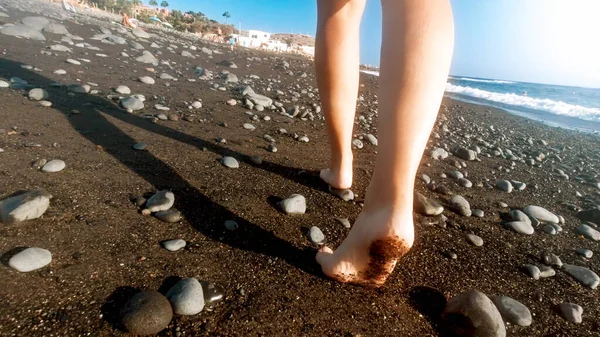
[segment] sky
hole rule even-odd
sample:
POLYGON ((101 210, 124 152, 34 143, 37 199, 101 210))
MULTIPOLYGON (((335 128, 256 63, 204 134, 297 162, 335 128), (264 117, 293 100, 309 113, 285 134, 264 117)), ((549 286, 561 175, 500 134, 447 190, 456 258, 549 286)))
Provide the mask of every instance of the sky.
MULTIPOLYGON (((455 23, 455 44, 451 75, 600 88, 600 41, 598 37, 600 30, 600 0, 451 0, 455 23)), ((242 30, 255 29, 275 33, 302 33, 314 36, 316 27, 316 0, 310 0, 169 0, 170 7, 174 9, 200 11, 212 19, 224 22, 223 12, 229 11, 232 17, 227 21, 237 26, 241 23, 242 30)), ((378 65, 381 40, 381 6, 378 0, 368 0, 361 26, 361 64, 378 65)))

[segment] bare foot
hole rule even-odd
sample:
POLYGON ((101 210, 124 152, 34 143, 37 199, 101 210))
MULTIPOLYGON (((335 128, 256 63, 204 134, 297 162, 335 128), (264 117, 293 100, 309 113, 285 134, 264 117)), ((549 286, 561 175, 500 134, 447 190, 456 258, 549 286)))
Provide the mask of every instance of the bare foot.
POLYGON ((320 172, 320 178, 333 188, 342 190, 349 189, 352 185, 353 174, 352 161, 352 156, 345 155, 346 159, 341 160, 340 163, 335 162, 332 160, 331 168, 323 169, 320 172))
POLYGON ((414 241, 414 229, 411 211, 401 213, 390 209, 382 209, 369 212, 365 210, 360 214, 348 236, 338 248, 334 251, 324 245, 317 254, 316 258, 326 276, 343 283, 350 283, 377 287, 383 285, 393 270, 398 260, 409 251, 414 241))

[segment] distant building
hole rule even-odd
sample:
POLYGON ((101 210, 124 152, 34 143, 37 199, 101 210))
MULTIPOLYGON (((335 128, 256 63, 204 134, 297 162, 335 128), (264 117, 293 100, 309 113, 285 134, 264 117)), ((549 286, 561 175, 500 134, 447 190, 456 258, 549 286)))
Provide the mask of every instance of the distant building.
POLYGON ((271 34, 266 32, 255 30, 248 30, 248 35, 254 42, 260 46, 262 43, 266 43, 270 40, 271 36, 271 34))

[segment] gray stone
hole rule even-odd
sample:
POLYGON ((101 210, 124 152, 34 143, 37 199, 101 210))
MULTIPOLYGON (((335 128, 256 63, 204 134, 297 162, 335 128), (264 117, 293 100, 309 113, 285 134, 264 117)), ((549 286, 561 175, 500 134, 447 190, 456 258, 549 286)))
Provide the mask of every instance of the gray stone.
POLYGON ((522 182, 513 180, 510 181, 512 185, 516 190, 521 191, 525 189, 526 188, 526 184, 522 182))
POLYGON ((45 36, 39 31, 24 25, 18 24, 11 26, 5 26, 0 29, 0 34, 8 35, 9 36, 20 37, 33 40, 42 41, 46 40, 45 36))
POLYGON ((221 159, 221 164, 229 168, 239 168, 239 163, 235 158, 227 156, 226 156, 221 159))
POLYGON ((459 195, 455 195, 448 200, 448 201, 450 205, 450 208, 455 212, 461 215, 468 217, 472 215, 472 210, 471 212, 470 206, 467 200, 463 197, 459 195))
POLYGON ((186 50, 184 50, 181 52, 181 56, 192 58, 195 58, 193 54, 190 52, 186 50))
POLYGON ((518 233, 527 235, 531 235, 534 233, 534 229, 531 224, 524 221, 510 221, 512 222, 508 222, 504 223, 504 226, 518 233))
POLYGON ((36 169, 37 170, 41 169, 47 162, 48 161, 44 158, 42 158, 37 160, 32 163, 32 168, 36 169))
POLYGON ((347 202, 353 200, 354 200, 354 192, 349 189, 337 189, 330 186, 328 186, 329 192, 333 195, 347 202))
POLYGON ((52 173, 62 171, 66 166, 65 162, 61 160, 57 159, 53 159, 55 160, 51 160, 44 165, 41 169, 42 172, 48 173, 52 173))
POLYGON ((557 234, 557 231, 555 227, 554 228, 551 224, 547 224, 543 226, 542 231, 546 233, 546 234, 553 235, 557 234))
POLYGON ((229 60, 223 60, 217 63, 217 64, 221 66, 233 68, 238 68, 236 64, 233 62, 229 60))
POLYGON ((148 76, 144 76, 137 79, 141 82, 145 84, 151 84, 149 85, 155 84, 155 82, 154 78, 148 76))
POLYGON ((473 245, 478 247, 483 246, 484 242, 482 238, 476 235, 472 234, 467 234, 466 237, 467 242, 468 242, 473 245))
POLYGON ((485 215, 483 210, 475 209, 473 209, 472 212, 472 216, 481 218, 485 215))
POLYGON ((40 218, 45 213, 49 206, 52 195, 51 195, 43 189, 32 189, 0 201, 0 222, 7 225, 19 223, 28 220, 40 218))
POLYGON ((91 88, 90 85, 86 84, 72 84, 68 86, 67 87, 67 91, 75 93, 85 94, 89 93, 91 88))
POLYGON ((505 192, 509 192, 508 193, 512 192, 513 188, 512 184, 509 181, 505 180, 498 180, 496 184, 496 188, 505 192))
POLYGON ((255 126, 249 123, 245 123, 244 125, 243 123, 243 128, 247 130, 253 131, 257 128, 255 126))
POLYGON ((600 277, 594 272, 587 268, 568 264, 563 264, 563 270, 572 277, 583 285, 588 287, 592 289, 596 288, 600 282, 600 277))
POLYGON ((547 278, 552 277, 556 275, 556 271, 552 268, 549 266, 541 266, 539 267, 540 273, 540 277, 543 278, 547 278))
POLYGON ((268 107, 272 105, 273 103, 272 99, 266 96, 258 94, 251 92, 246 95, 247 98, 254 104, 261 105, 264 107, 268 107))
POLYGON ((426 184, 429 184, 431 182, 431 178, 427 175, 426 174, 422 174, 418 177, 426 184))
POLYGON ((600 239, 600 232, 593 228, 585 224, 582 225, 577 227, 575 231, 576 231, 576 233, 581 235, 591 240, 595 241, 599 241, 600 239))
POLYGON ((442 160, 447 158, 449 155, 447 151, 442 148, 434 148, 430 153, 431 158, 438 160, 442 160))
POLYGON ((592 258, 593 254, 594 253, 590 250, 588 249, 584 249, 580 248, 576 250, 577 254, 578 254, 586 258, 592 258))
POLYGON ((67 63, 75 65, 81 65, 81 62, 77 60, 73 59, 70 59, 70 58, 66 60, 67 63))
POLYGON ((225 83, 238 83, 239 81, 238 77, 235 74, 231 73, 226 73, 221 76, 221 79, 224 80, 225 83))
MULTIPOLYGON (((72 52, 72 49, 62 45, 57 44, 49 47, 49 49, 53 51, 68 52, 72 52)), ((54 73, 56 73, 55 71, 54 73)))
POLYGON ((318 227, 314 226, 312 226, 309 230, 309 238, 312 243, 320 245, 324 243, 325 241, 325 237, 323 233, 318 227))
POLYGON ((36 30, 38 31, 42 31, 50 22, 49 20, 43 17, 26 17, 22 19, 21 18, 21 23, 26 26, 36 30))
POLYGON ((199 281, 194 278, 185 278, 176 283, 167 293, 166 296, 171 303, 175 314, 184 315, 195 315, 201 312, 205 306, 205 302, 203 288, 199 281))
POLYGON ((555 266, 559 267, 559 268, 563 266, 563 264, 560 258, 556 255, 552 253, 547 251, 543 251, 540 255, 540 259, 543 264, 550 266, 555 266))
POLYGON ((109 35, 104 39, 112 43, 116 44, 123 45, 127 43, 125 39, 122 37, 115 35, 109 35))
POLYGON ((144 50, 141 55, 136 58, 135 60, 142 63, 158 63, 158 59, 152 55, 153 54, 148 51, 144 50))
POLYGON ((115 92, 126 95, 130 94, 131 92, 130 88, 124 85, 120 85, 115 88, 115 92))
POLYGON ((145 208, 143 213, 146 214, 163 211, 169 210, 173 206, 175 199, 174 194, 167 190, 161 190, 148 199, 146 203, 145 208))
POLYGON ((7 88, 11 85, 8 82, 1 80, 0 81, 0 88, 7 88))
POLYGON ((14 255, 8 260, 8 265, 12 268, 20 272, 28 272, 42 268, 52 262, 52 256, 49 250, 41 248, 34 247, 30 247, 25 249, 14 255))
POLYGON ((435 216, 441 214, 444 210, 443 206, 435 200, 427 198, 421 194, 415 191, 414 198, 414 209, 417 213, 430 216, 435 216))
POLYGON ((174 209, 167 209, 169 210, 164 210, 156 212, 154 215, 156 218, 164 222, 169 223, 175 223, 180 221, 182 217, 181 213, 178 211, 174 209))
POLYGON ((529 216, 535 218, 541 222, 545 222, 557 224, 559 223, 559 221, 558 217, 549 211, 539 206, 535 206, 531 205, 524 208, 523 212, 529 216))
POLYGON ((520 221, 525 222, 530 225, 531 225, 531 221, 529 217, 526 214, 519 210, 511 210, 509 213, 510 218, 515 221, 520 221))
POLYGON ((457 180, 465 177, 464 176, 460 171, 449 171, 451 172, 447 172, 447 176, 453 179, 457 180))
POLYGON ((173 315, 173 310, 171 304, 167 298, 158 292, 150 290, 145 290, 136 294, 126 302, 121 311, 121 322, 124 328, 130 333, 134 335, 147 335, 156 334, 165 329, 169 324, 173 315))
POLYGON ((43 28, 43 32, 45 32, 60 35, 65 35, 69 34, 69 33, 65 26, 61 24, 52 22, 51 22, 43 28))
POLYGON ((38 88, 34 88, 29 91, 28 94, 29 99, 36 101, 38 101, 46 99, 50 96, 48 94, 44 89, 38 88))
MULTIPOLYGON (((139 43, 135 41, 131 41, 130 43, 130 47, 137 50, 144 50, 145 48, 144 46, 139 43)), ((123 56, 128 57, 128 56, 123 55, 123 56)))
POLYGON ((278 208, 282 211, 287 214, 304 214, 306 211, 306 201, 305 197, 299 194, 292 194, 291 196, 277 203, 278 208))
POLYGON ((232 220, 226 220, 224 224, 226 229, 231 230, 229 231, 234 231, 238 229, 239 227, 238 223, 232 220))
POLYGON ((471 188, 473 186, 472 182, 465 178, 461 178, 457 181, 460 186, 467 188, 471 188))
POLYGON ((528 326, 532 324, 532 316, 530 310, 526 306, 519 302, 509 297, 505 296, 490 296, 490 298, 497 308, 505 322, 515 325, 524 326, 528 326))
POLYGON ((493 302, 484 294, 477 290, 471 290, 454 297, 447 302, 443 315, 444 319, 455 333, 461 336, 484 337, 502 337, 506 336, 505 326, 502 317, 493 302))
POLYGON ((371 134, 367 134, 366 137, 367 139, 372 145, 377 146, 378 144, 378 140, 375 136, 371 134))
POLYGON ((175 80, 175 78, 171 75, 167 73, 161 73, 159 76, 160 79, 167 80, 175 80))
POLYGON ((568 321, 572 323, 578 324, 582 323, 582 319, 583 309, 582 307, 576 304, 572 303, 561 303, 559 306, 559 310, 563 318, 568 321))
POLYGON ((522 266, 522 268, 529 276, 535 280, 537 280, 539 279, 541 275, 541 271, 540 270, 537 266, 529 264, 526 264, 522 266))
POLYGON ((583 221, 588 221, 593 223, 600 224, 600 209, 596 208, 595 208, 587 210, 581 211, 576 214, 576 217, 583 221))
POLYGON ((346 228, 348 229, 351 228, 351 225, 348 219, 344 218, 336 218, 336 220, 346 228))
POLYGON ((477 152, 472 150, 461 147, 460 147, 455 150, 455 155, 460 158, 464 160, 474 161, 477 157, 477 152))
POLYGON ((352 140, 352 144, 355 148, 360 149, 364 148, 362 147, 364 146, 362 141, 358 139, 354 139, 352 140))
POLYGON ((133 148, 137 150, 140 150, 141 151, 146 149, 147 147, 148 146, 144 143, 137 143, 133 145, 133 148))
POLYGON ((181 239, 175 239, 171 240, 167 240, 161 243, 164 248, 169 251, 174 252, 179 250, 185 247, 186 245, 186 241, 181 239))
POLYGON ((120 100, 120 104, 123 108, 134 111, 143 109, 144 107, 144 103, 138 98, 134 96, 129 96, 131 97, 127 97, 120 100))

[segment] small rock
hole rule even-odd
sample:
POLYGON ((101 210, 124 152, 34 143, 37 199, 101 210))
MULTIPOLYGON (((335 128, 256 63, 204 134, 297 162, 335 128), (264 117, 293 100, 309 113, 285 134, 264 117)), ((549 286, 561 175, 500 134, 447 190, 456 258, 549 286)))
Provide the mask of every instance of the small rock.
POLYGON ((155 82, 154 78, 148 76, 144 76, 137 79, 142 83, 151 85, 155 84, 155 82))
POLYGON ((332 195, 336 196, 344 201, 348 202, 349 201, 354 200, 354 192, 349 189, 336 189, 330 186, 329 187, 329 191, 332 195))
POLYGON ((289 197, 277 203, 280 210, 287 214, 304 214, 306 211, 306 201, 305 197, 299 194, 294 194, 289 197))
POLYGON ((255 126, 249 123, 245 123, 244 125, 243 123, 243 128, 247 130, 253 131, 255 130, 255 126))
POLYGON ((134 335, 147 335, 156 334, 165 329, 169 324, 173 315, 173 310, 171 304, 167 298, 158 292, 149 290, 145 290, 136 294, 130 299, 125 304, 121 311, 121 321, 124 328, 130 333, 134 335))
POLYGON ((456 334, 461 336, 486 337, 505 337, 506 333, 505 326, 502 317, 494 303, 484 294, 477 290, 471 290, 454 297, 447 302, 443 315, 444 319, 456 334))
POLYGON ((144 108, 144 104, 139 98, 134 96, 130 96, 122 99, 120 101, 121 106, 126 109, 134 111, 140 110, 144 108))
POLYGON ((498 180, 496 184, 496 188, 505 192, 510 193, 512 192, 513 188, 512 184, 509 181, 505 180, 498 180))
POLYGON ((505 296, 490 296, 490 298, 497 308, 505 322, 515 325, 524 326, 528 326, 532 324, 532 316, 530 310, 526 306, 519 302, 509 297, 505 296))
POLYGON ((415 192, 414 199, 414 209, 417 213, 430 216, 434 216, 438 215, 442 213, 444 209, 442 205, 433 199, 429 199, 417 192, 415 192))
POLYGON ((164 211, 169 210, 173 206, 175 199, 174 195, 172 192, 165 190, 161 190, 148 199, 143 214, 148 214, 156 212, 164 211))
POLYGON ((473 209, 472 212, 472 216, 481 218, 484 217, 484 211, 482 210, 477 209, 473 209))
POLYGON ((581 235, 591 240, 595 241, 599 241, 600 239, 600 232, 589 226, 585 224, 579 226, 575 229, 576 233, 581 235))
POLYGON ((472 234, 467 234, 466 236, 466 240, 471 244, 478 247, 483 246, 484 242, 482 238, 476 235, 472 234))
POLYGON ((48 208, 52 197, 45 189, 36 189, 27 191, 0 201, 0 222, 7 225, 20 223, 27 220, 36 219, 42 216, 48 208))
POLYGON ((120 94, 126 94, 126 95, 131 93, 131 92, 130 88, 124 85, 120 85, 115 88, 115 92, 119 93, 120 94))
POLYGON ((167 209, 169 210, 164 210, 156 212, 154 215, 156 218, 164 222, 169 223, 175 223, 180 221, 182 217, 180 212, 176 210, 172 209, 167 209))
POLYGON ((517 221, 525 222, 530 225, 531 225, 531 221, 529 217, 526 214, 519 210, 512 210, 509 212, 509 216, 510 216, 512 220, 517 221))
POLYGON ((8 265, 12 268, 20 272, 28 272, 42 268, 52 262, 52 256, 49 250, 41 248, 34 247, 30 247, 25 249, 14 255, 8 260, 8 265))
POLYGON ((174 252, 179 250, 185 247, 186 245, 186 241, 181 239, 175 239, 171 240, 167 240, 161 243, 164 248, 169 251, 174 252))
POLYGON ((41 169, 42 172, 48 173, 52 173, 62 171, 66 166, 65 162, 61 160, 57 159, 53 159, 55 160, 51 160, 44 165, 41 169))
POLYGON ((146 149, 147 147, 148 146, 144 143, 137 143, 133 145, 133 147, 135 150, 139 150, 141 151, 146 149))
POLYGON ((239 227, 238 223, 232 220, 226 220, 224 224, 227 230, 234 231, 238 229, 239 227))
POLYGON ((227 156, 226 156, 221 159, 221 164, 229 168, 239 168, 239 163, 235 158, 227 156))
POLYGON ((197 279, 193 278, 185 278, 176 283, 167 293, 166 296, 171 303, 175 314, 184 315, 195 315, 201 312, 205 305, 203 287, 197 279))
POLYGON ((39 100, 47 99, 49 96, 47 92, 43 89, 39 88, 34 88, 29 91, 28 94, 29 99, 36 101, 41 101, 39 100))
POLYGON ((318 245, 322 245, 325 241, 325 237, 323 233, 318 227, 314 226, 312 226, 309 230, 309 238, 311 242, 318 245))
POLYGON ((589 259, 592 258, 593 254, 593 252, 591 250, 587 249, 581 249, 581 248, 576 250, 577 254, 578 254, 584 257, 589 259))
POLYGON ((234 99, 230 99, 226 101, 227 104, 231 106, 235 106, 237 103, 238 102, 234 99))
POLYGON ((47 162, 47 160, 43 158, 37 160, 32 163, 32 168, 36 169, 37 170, 41 169, 47 162))
POLYGON ((583 309, 582 307, 576 304, 572 303, 561 303, 559 306, 559 310, 563 318, 568 321, 572 323, 578 324, 582 323, 582 319, 583 309))
POLYGON ((430 154, 431 158, 438 160, 442 160, 447 158, 449 155, 447 151, 442 148, 434 148, 436 149, 432 150, 430 154))
POLYGON ((549 266, 556 266, 560 268, 564 265, 558 256, 552 253, 545 251, 543 251, 540 256, 540 258, 541 262, 549 266))
POLYGON ((451 198, 448 201, 452 210, 457 213, 464 216, 468 217, 472 215, 472 210, 471 212, 470 206, 467 200, 463 197, 459 195, 456 195, 451 198))
POLYGON ((600 277, 594 272, 587 268, 568 264, 563 264, 563 271, 564 271, 571 276, 576 280, 582 284, 592 289, 596 288, 600 282, 600 277))
POLYGON ((524 213, 531 217, 535 218, 540 221, 543 222, 547 222, 556 224, 560 223, 558 217, 549 211, 541 207, 537 206, 528 206, 523 209, 524 213))
POLYGON ((351 225, 348 219, 344 218, 336 218, 336 220, 346 228, 349 229, 351 228, 351 225))
POLYGON ((540 277, 543 278, 547 278, 552 277, 556 275, 556 271, 552 268, 548 266, 541 266, 539 267, 540 273, 540 277))
POLYGON ((539 268, 537 266, 529 264, 525 264, 522 268, 529 276, 535 280, 538 280, 540 277, 541 272, 539 268))
POLYGON ((366 137, 367 139, 372 145, 377 146, 378 144, 378 140, 375 136, 371 134, 367 134, 366 137))
POLYGON ((552 225, 548 224, 542 228, 542 231, 546 233, 546 234, 553 235, 557 234, 557 231, 552 225))

